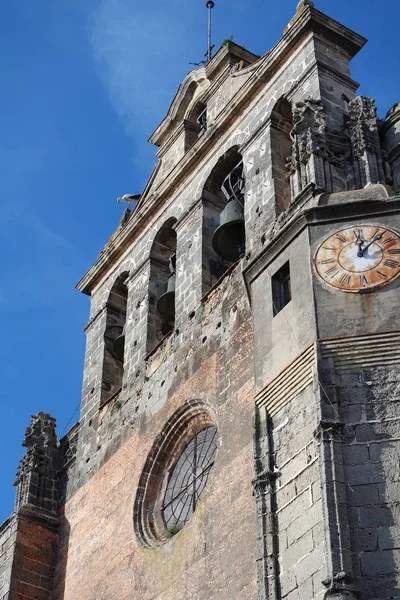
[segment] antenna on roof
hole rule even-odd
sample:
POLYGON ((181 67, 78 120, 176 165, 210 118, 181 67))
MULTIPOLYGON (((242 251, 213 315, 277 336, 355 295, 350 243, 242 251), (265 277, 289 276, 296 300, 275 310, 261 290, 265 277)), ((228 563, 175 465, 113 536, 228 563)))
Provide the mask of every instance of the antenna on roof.
POLYGON ((214 46, 212 44, 211 36, 212 14, 212 9, 215 5, 213 1, 212 0, 208 0, 206 3, 206 7, 208 8, 208 48, 206 56, 207 56, 207 62, 211 61, 212 55, 212 50, 214 46))
POLYGON ((215 3, 211 0, 206 1, 206 6, 208 9, 208 42, 207 51, 204 55, 206 59, 199 62, 192 62, 188 63, 197 67, 207 64, 211 60, 212 56, 212 52, 214 45, 212 44, 211 33, 212 17, 211 12, 215 5, 215 3))

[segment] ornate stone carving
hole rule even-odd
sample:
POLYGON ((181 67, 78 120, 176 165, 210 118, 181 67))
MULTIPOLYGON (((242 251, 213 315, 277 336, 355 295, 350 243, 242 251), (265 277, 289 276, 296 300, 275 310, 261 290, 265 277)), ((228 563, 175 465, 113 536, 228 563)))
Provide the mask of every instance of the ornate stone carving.
POLYGON ((353 159, 354 163, 355 187, 360 188, 372 183, 389 183, 390 177, 389 173, 385 172, 384 163, 382 159, 381 149, 378 130, 378 121, 376 113, 375 101, 371 98, 363 96, 359 96, 350 101, 349 106, 349 119, 347 126, 350 135, 353 159))
POLYGON ((288 177, 290 177, 292 202, 298 198, 300 193, 311 184, 328 192, 337 192, 363 188, 372 183, 392 184, 392 176, 390 166, 381 149, 375 103, 371 98, 361 96, 352 99, 348 104, 349 115, 345 114, 342 129, 333 131, 327 129, 325 111, 321 100, 310 98, 295 104, 293 108, 293 125, 291 136, 293 142, 292 153, 287 162, 288 177))
POLYGON ((55 430, 56 420, 48 414, 41 412, 31 417, 31 422, 25 433, 25 437, 22 445, 27 448, 26 454, 21 460, 18 468, 14 485, 18 486, 16 502, 16 510, 25 505, 35 506, 54 513, 57 509, 56 465, 58 449, 55 430))
POLYGON ((377 119, 375 101, 371 98, 360 96, 350 101, 349 106, 349 113, 350 119, 348 123, 352 142, 353 154, 356 158, 363 156, 365 152, 376 153, 380 151, 377 123, 377 119))
POLYGON ((291 186, 291 196, 293 201, 300 192, 310 184, 322 189, 327 189, 326 174, 327 147, 326 136, 326 122, 324 109, 320 100, 309 98, 295 104, 293 110, 293 125, 291 136, 293 142, 292 153, 287 165, 291 186))
POLYGON ((302 102, 296 103, 293 112, 293 122, 292 137, 297 147, 299 160, 305 165, 312 155, 324 156, 326 152, 326 126, 324 109, 320 100, 315 100, 310 98, 302 102))

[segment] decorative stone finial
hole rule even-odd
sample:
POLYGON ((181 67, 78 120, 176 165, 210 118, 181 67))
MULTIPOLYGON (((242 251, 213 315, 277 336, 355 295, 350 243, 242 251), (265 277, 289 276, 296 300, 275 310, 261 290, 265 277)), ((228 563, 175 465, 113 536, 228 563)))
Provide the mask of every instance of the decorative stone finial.
POLYGON ((312 1, 314 0, 300 0, 300 1, 297 5, 296 10, 298 11, 307 6, 314 7, 315 5, 316 4, 312 1))
POLYGON ((284 30, 283 33, 286 34, 293 25, 298 21, 302 14, 308 6, 312 8, 314 4, 313 0, 300 0, 300 1, 297 5, 296 9, 296 13, 284 30))

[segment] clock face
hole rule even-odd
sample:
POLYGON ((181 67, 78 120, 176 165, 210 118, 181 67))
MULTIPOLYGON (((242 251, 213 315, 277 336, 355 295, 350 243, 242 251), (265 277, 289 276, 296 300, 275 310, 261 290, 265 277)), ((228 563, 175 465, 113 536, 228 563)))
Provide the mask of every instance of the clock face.
POLYGON ((334 288, 347 292, 368 292, 384 286, 394 281, 400 274, 400 233, 388 228, 374 225, 361 224, 345 228, 335 232, 318 247, 313 260, 315 270, 320 279, 334 288))

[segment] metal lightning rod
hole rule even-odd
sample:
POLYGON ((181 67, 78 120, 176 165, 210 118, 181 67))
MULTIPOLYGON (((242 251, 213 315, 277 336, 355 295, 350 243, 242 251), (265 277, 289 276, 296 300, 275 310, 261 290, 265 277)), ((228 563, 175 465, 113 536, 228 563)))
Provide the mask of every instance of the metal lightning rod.
POLYGON ((212 45, 211 34, 212 16, 211 12, 213 8, 215 5, 213 1, 212 0, 208 0, 206 3, 206 7, 208 8, 208 43, 207 58, 207 62, 211 60, 212 54, 212 50, 213 46, 212 45))

